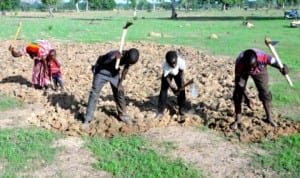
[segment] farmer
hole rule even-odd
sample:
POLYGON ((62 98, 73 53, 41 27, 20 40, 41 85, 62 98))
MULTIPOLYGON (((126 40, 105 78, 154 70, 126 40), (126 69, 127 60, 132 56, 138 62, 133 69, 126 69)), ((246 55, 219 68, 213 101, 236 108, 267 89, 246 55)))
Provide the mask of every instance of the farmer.
POLYGON ((269 90, 268 85, 268 78, 267 65, 271 65, 273 67, 278 68, 283 75, 288 74, 288 68, 285 64, 281 70, 277 61, 277 60, 270 55, 263 52, 257 49, 248 49, 239 54, 236 60, 235 69, 235 87, 233 92, 233 96, 235 111, 235 122, 232 123, 231 126, 232 129, 237 129, 238 124, 239 124, 241 119, 242 105, 243 99, 247 105, 252 110, 254 106, 252 101, 248 98, 245 92, 247 81, 249 76, 251 76, 256 86, 258 93, 259 98, 263 105, 266 115, 266 121, 272 125, 273 127, 277 127, 277 124, 273 121, 272 116, 272 111, 271 104, 272 96, 269 90))
POLYGON ((51 49, 49 52, 49 55, 47 57, 47 67, 49 71, 48 73, 49 75, 50 80, 53 80, 54 85, 53 89, 56 90, 57 90, 59 86, 60 88, 61 89, 59 90, 64 91, 63 79, 62 78, 61 65, 60 60, 59 62, 56 56, 57 56, 56 50, 55 49, 51 49))
POLYGON ((161 79, 161 88, 159 96, 158 105, 158 113, 156 117, 158 119, 160 119, 163 115, 164 110, 166 106, 168 90, 170 86, 172 91, 177 97, 177 101, 179 108, 179 113, 180 115, 184 115, 184 109, 186 97, 185 94, 185 89, 181 90, 181 88, 184 84, 184 80, 185 62, 182 58, 177 55, 176 51, 168 51, 166 54, 165 59, 162 65, 163 71, 163 73, 161 79), (172 83, 172 79, 174 78, 177 87, 175 87, 172 83))
POLYGON ((30 58, 34 60, 33 72, 32 77, 32 83, 34 87, 38 89, 42 89, 43 88, 47 90, 49 88, 50 82, 49 77, 47 74, 46 58, 51 48, 51 44, 47 41, 43 40, 37 40, 34 42, 32 42, 27 46, 19 51, 15 51, 14 47, 13 46, 9 46, 9 50, 10 50, 13 57, 20 57, 27 54, 31 57, 30 58))
POLYGON ((132 124, 132 122, 128 115, 126 115, 126 103, 124 93, 124 89, 122 83, 125 78, 130 66, 134 64, 138 61, 139 57, 139 52, 136 48, 132 48, 129 50, 123 50, 122 54, 118 51, 111 51, 105 54, 98 57, 96 64, 92 67, 94 75, 93 79, 92 88, 90 92, 87 106, 86 113, 84 117, 84 125, 87 126, 92 119, 100 93, 100 92, 103 87, 105 83, 110 82, 114 98, 117 106, 118 116, 119 119, 128 124, 132 124), (124 67, 120 77, 120 69, 115 69, 116 59, 120 59, 120 65, 124 67))

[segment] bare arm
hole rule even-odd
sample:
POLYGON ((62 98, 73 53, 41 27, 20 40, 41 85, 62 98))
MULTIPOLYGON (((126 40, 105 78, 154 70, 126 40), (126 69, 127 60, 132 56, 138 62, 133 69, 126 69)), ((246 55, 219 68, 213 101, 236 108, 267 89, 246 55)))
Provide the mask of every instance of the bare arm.
POLYGON ((281 68, 278 62, 275 58, 272 58, 270 64, 272 67, 279 69, 280 72, 284 75, 288 74, 289 72, 289 67, 288 69, 287 65, 283 64, 283 67, 281 68))
POLYGON ((129 70, 129 65, 125 65, 124 69, 123 70, 121 76, 120 81, 121 83, 124 79, 125 80, 127 74, 129 70))
POLYGON ((129 65, 125 65, 124 70, 123 68, 122 72, 118 85, 118 90, 123 90, 122 84, 123 80, 125 80, 127 74, 129 69, 129 65))
POLYGON ((178 90, 177 89, 177 88, 173 86, 170 78, 170 75, 168 75, 167 77, 166 75, 166 80, 173 93, 176 95, 178 90))
POLYGON ((179 70, 179 74, 181 79, 181 86, 185 85, 184 84, 184 71, 183 70, 179 70))
POLYGON ((11 51, 12 56, 15 57, 21 57, 22 56, 21 52, 17 51, 14 50, 14 47, 10 46, 9 47, 9 51, 11 51))
POLYGON ((54 60, 58 66, 59 67, 61 67, 61 64, 59 60, 55 59, 54 60))

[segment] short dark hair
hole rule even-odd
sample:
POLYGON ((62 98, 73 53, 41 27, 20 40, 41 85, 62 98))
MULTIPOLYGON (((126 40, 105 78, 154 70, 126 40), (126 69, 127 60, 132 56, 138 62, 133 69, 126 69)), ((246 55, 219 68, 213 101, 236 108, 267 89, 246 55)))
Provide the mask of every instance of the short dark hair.
POLYGON ((168 64, 171 65, 172 61, 175 59, 177 61, 178 56, 176 51, 169 51, 167 52, 165 57, 168 64))
POLYGON ((51 52, 55 52, 56 54, 56 50, 54 49, 50 49, 49 51, 49 55, 51 52))
POLYGON ((246 50, 245 50, 243 54, 243 60, 247 66, 250 66, 257 65, 257 56, 254 50, 250 49, 246 50))
POLYGON ((124 63, 129 64, 134 64, 138 61, 139 57, 139 52, 136 48, 133 48, 129 49, 129 50, 125 52, 124 57, 125 60, 124 63))

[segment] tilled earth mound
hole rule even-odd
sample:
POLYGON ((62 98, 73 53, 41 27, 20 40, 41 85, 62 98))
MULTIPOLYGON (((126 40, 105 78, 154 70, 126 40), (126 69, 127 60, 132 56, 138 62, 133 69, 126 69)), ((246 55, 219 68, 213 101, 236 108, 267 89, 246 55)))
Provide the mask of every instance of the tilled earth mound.
MULTIPOLYGON (((212 129, 218 130, 233 139, 238 138, 242 141, 258 141, 265 137, 272 138, 283 135, 287 135, 300 132, 300 123, 289 120, 278 114, 274 113, 274 119, 278 124, 278 128, 274 128, 263 121, 265 115, 262 107, 257 97, 255 88, 251 88, 247 91, 256 106, 253 112, 244 106, 242 123, 237 130, 231 130, 229 126, 234 120, 234 111, 232 99, 234 72, 234 59, 212 56, 206 54, 193 48, 173 45, 164 45, 146 42, 126 42, 125 49, 134 47, 140 50, 140 59, 137 64, 132 66, 123 84, 125 89, 128 108, 128 113, 134 121, 134 125, 128 125, 116 119, 116 111, 109 83, 102 90, 95 114, 89 129, 82 129, 82 119, 85 111, 92 80, 91 66, 96 60, 99 55, 119 48, 119 43, 89 44, 53 42, 58 54, 58 58, 63 64, 63 77, 67 92, 52 91, 45 97, 43 91, 31 88, 31 78, 33 62, 29 57, 13 58, 7 49, 9 45, 9 41, 2 41, 0 72, 0 92, 8 95, 17 97, 21 101, 29 104, 33 103, 41 105, 42 110, 38 112, 33 112, 29 122, 40 127, 58 131, 68 135, 99 135, 103 137, 111 137, 117 135, 125 135, 144 132, 153 127, 164 127, 178 125, 186 126, 205 125, 212 129), (181 117, 177 114, 176 97, 169 92, 168 107, 162 120, 155 120, 158 96, 160 89, 160 79, 162 72, 161 65, 167 50, 176 50, 186 61, 187 67, 185 80, 194 79, 198 94, 197 98, 191 98, 190 87, 187 87, 187 114, 181 117)), ((25 42, 19 41, 19 47, 26 46, 25 42)))

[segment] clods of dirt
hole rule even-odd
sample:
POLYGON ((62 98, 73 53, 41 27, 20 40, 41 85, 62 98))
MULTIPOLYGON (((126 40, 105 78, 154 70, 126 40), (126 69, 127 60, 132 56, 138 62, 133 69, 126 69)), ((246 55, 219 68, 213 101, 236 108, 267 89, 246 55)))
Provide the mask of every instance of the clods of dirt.
MULTIPOLYGON (((129 42, 125 43, 125 49, 134 47, 140 50, 140 59, 137 64, 132 66, 123 84, 125 89, 129 115, 134 119, 134 125, 128 125, 117 120, 115 105, 109 83, 102 89, 93 120, 87 129, 82 127, 82 121, 92 83, 92 74, 91 67, 99 55, 120 48, 118 43, 93 44, 69 43, 54 41, 53 45, 57 50, 59 60, 63 62, 63 77, 67 92, 52 91, 45 97, 43 91, 31 88, 31 75, 33 62, 29 57, 13 58, 5 47, 9 45, 9 41, 0 41, 4 47, 0 49, 2 60, 0 67, 0 92, 17 98, 25 103, 38 105, 43 112, 32 111, 32 116, 28 121, 37 126, 61 132, 68 135, 99 135, 103 137, 110 137, 118 135, 126 135, 144 132, 155 127, 206 125, 210 128, 222 132, 233 140, 237 138, 241 141, 258 141, 264 138, 271 138, 300 132, 300 123, 289 120, 278 114, 274 113, 274 118, 279 128, 274 128, 263 121, 265 114, 257 96, 255 88, 250 88, 247 92, 256 105, 253 112, 244 106, 242 123, 237 130, 232 130, 229 126, 234 120, 234 111, 232 99, 232 94, 234 83, 234 59, 226 57, 212 56, 193 48, 174 45, 157 44, 148 42, 129 42), (165 54, 169 50, 176 50, 186 61, 187 66, 185 74, 186 81, 193 78, 198 92, 196 99, 191 97, 191 88, 187 87, 187 113, 184 117, 177 115, 178 111, 176 104, 176 99, 173 94, 169 93, 167 110, 161 120, 155 119, 158 97, 160 89, 160 78, 162 74, 161 67, 165 54)), ((18 48, 25 46, 27 42, 19 41, 18 48)))

